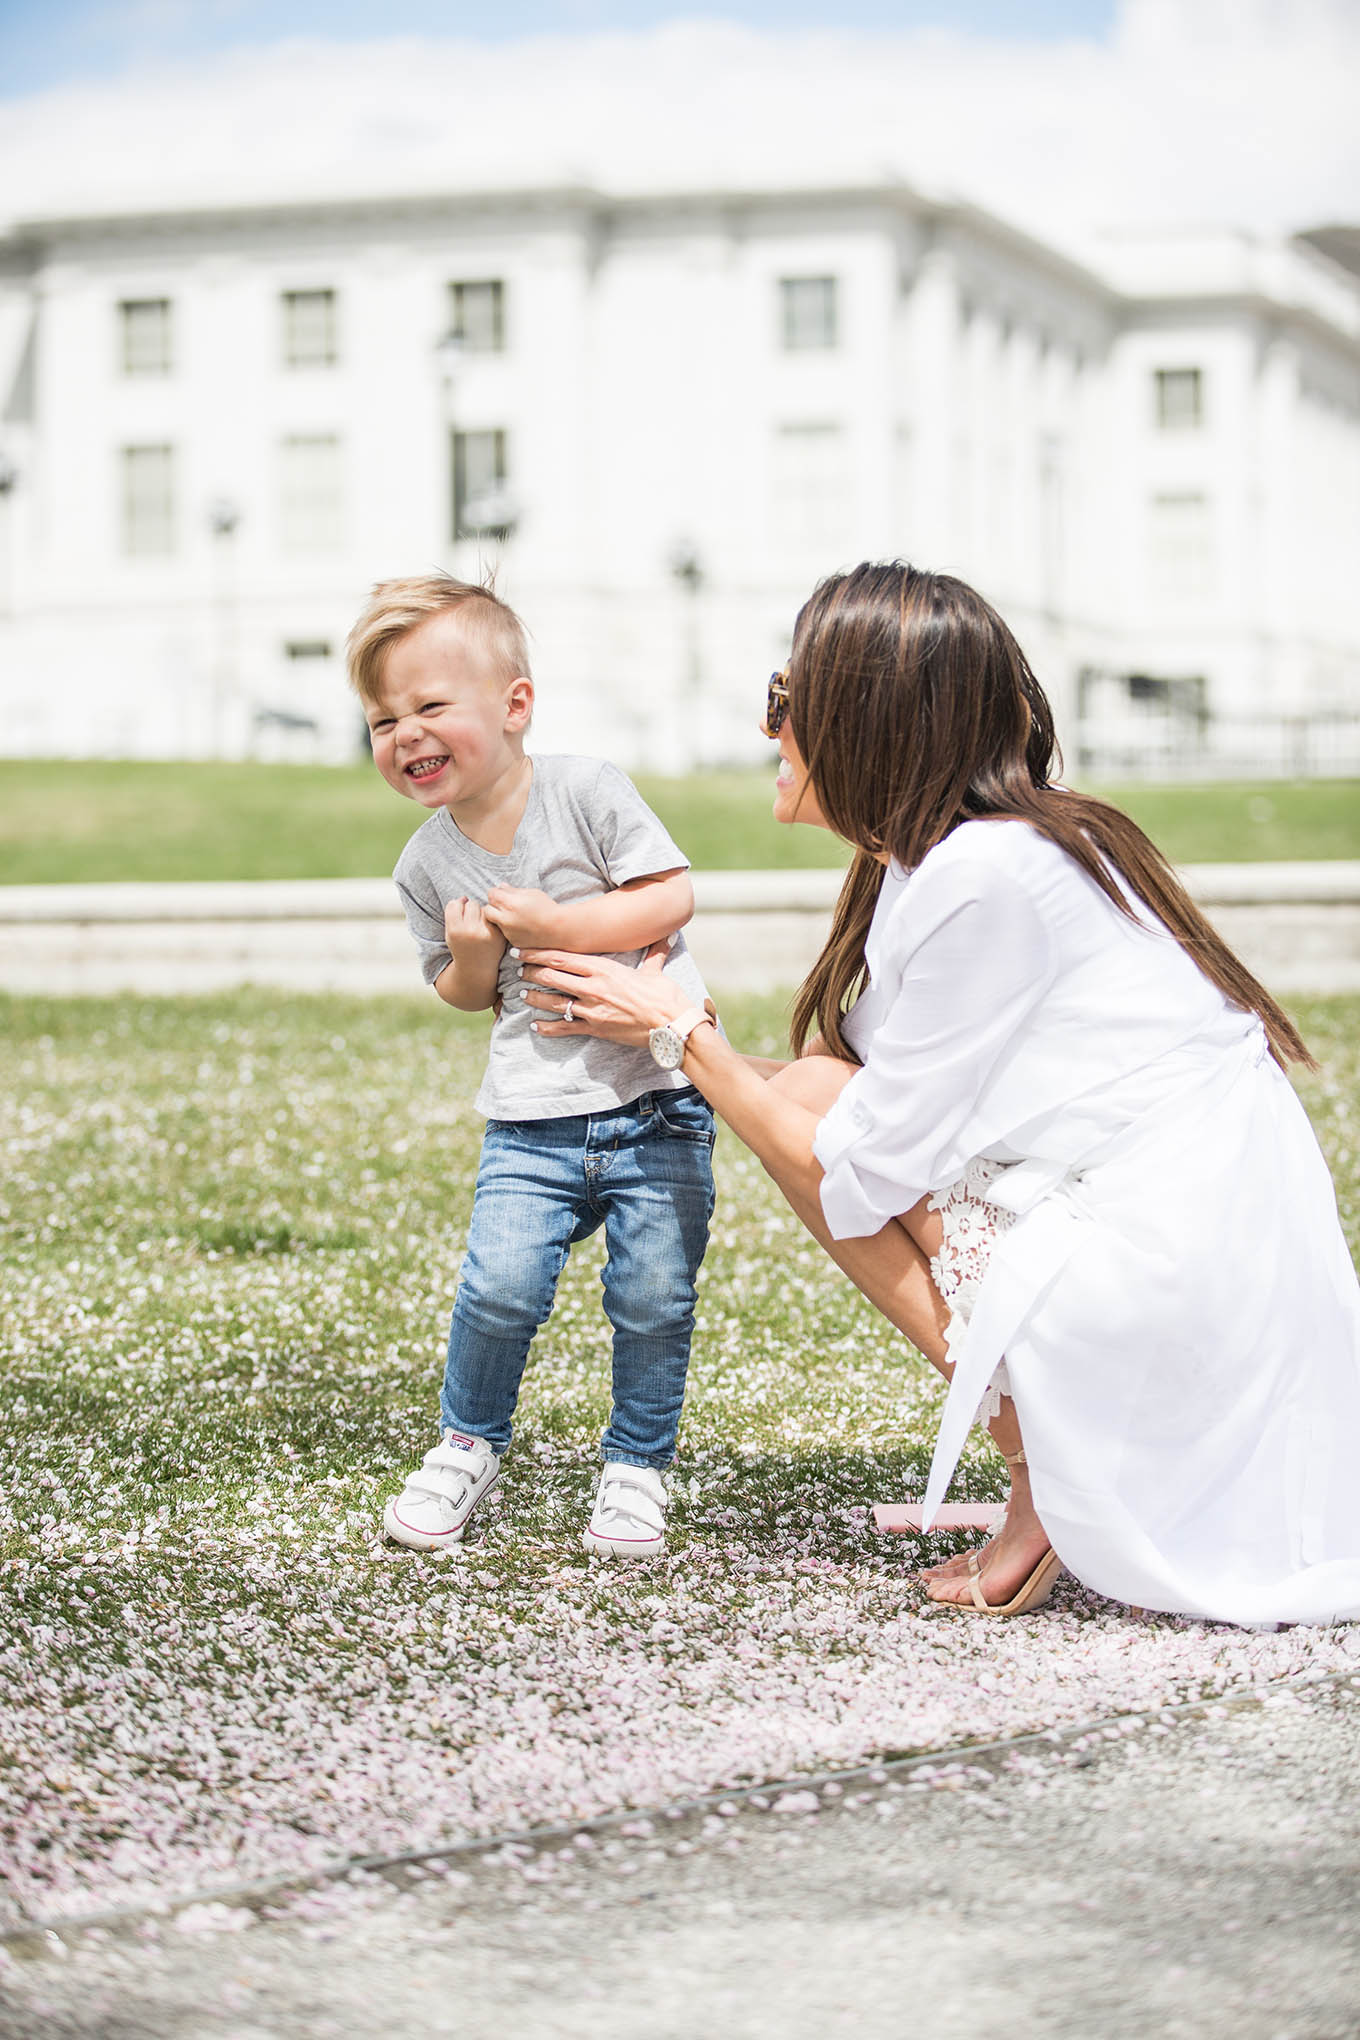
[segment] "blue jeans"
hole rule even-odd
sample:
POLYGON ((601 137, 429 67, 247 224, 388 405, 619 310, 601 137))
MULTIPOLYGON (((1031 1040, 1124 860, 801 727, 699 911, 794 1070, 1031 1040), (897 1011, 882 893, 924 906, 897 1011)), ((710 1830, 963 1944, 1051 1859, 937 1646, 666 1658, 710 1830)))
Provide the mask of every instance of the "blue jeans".
POLYGON ((441 1427, 484 1439, 498 1455, 505 1452, 530 1341, 547 1316, 571 1245, 604 1227, 608 1253, 602 1276, 605 1311, 613 1327, 612 1411, 602 1443, 605 1460, 663 1469, 673 1457, 686 1379, 699 1266, 705 1250, 714 1198, 712 1176, 713 1114, 699 1093, 690 1088, 646 1093, 616 1111, 546 1120, 487 1122, 466 1252, 453 1310, 441 1404, 441 1427))

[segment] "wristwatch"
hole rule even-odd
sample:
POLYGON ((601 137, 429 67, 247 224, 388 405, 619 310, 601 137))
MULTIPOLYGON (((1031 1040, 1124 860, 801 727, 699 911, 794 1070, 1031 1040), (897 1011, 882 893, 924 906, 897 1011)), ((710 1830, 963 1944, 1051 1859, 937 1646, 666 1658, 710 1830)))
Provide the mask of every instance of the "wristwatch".
POLYGON ((648 1035, 648 1046, 654 1061, 664 1070, 673 1071, 681 1066, 688 1037, 699 1024, 709 1021, 716 1026, 716 1019, 702 1008, 694 1006, 673 1020, 651 1029, 648 1035))

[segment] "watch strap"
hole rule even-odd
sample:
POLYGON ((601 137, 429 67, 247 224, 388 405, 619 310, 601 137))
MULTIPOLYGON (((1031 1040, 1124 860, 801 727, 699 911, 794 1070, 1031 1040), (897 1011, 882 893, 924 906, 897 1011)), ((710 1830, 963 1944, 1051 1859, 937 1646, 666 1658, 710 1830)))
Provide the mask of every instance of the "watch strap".
POLYGON ((673 1020, 665 1023, 684 1043, 698 1025, 714 1018, 702 1007, 692 1007, 673 1020))

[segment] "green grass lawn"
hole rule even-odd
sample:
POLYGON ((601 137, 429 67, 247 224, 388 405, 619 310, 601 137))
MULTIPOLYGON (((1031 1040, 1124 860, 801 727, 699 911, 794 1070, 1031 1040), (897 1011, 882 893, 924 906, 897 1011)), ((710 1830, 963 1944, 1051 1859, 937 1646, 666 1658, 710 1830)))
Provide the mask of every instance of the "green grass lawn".
POLYGON ((1360 858, 1360 780, 1338 780, 1205 786, 1099 786, 1088 789, 1128 812, 1176 864, 1360 858))
MULTIPOLYGON (((0 760, 0 883, 367 876, 386 875, 421 813, 392 793, 368 766, 339 767, 0 760)), ((1130 812, 1176 862, 1360 857, 1360 782, 1325 782, 1098 789, 1130 812)), ((772 822, 772 773, 746 770, 685 779, 638 778, 645 795, 699 870, 837 866, 845 861, 844 848, 823 830, 772 822)))
MULTIPOLYGON (((432 1442, 443 1333, 470 1206, 480 1124, 469 1103, 484 1054, 484 1023, 413 1001, 280 997, 254 991, 196 999, 0 1000, 0 1212, 8 1266, 0 1361, 7 1472, 0 1507, 1 1854, 11 1871, 10 1919, 301 1867, 336 1855, 658 1802, 697 1789, 1141 1705, 1312 1666, 1340 1646, 1326 1630, 1257 1637, 1150 1619, 1139 1624, 1065 1582, 1053 1608, 1031 1622, 987 1624, 926 1610, 906 1575, 921 1545, 872 1535, 866 1503, 921 1491, 941 1399, 939 1381, 810 1244, 749 1154, 723 1135, 713 1244, 705 1264, 667 1560, 636 1569, 588 1559, 579 1546, 608 1399, 608 1330, 599 1305, 599 1242, 577 1248, 531 1360, 501 1502, 463 1550, 429 1560, 384 1547, 376 1533, 383 1499, 432 1442)), ((1324 1069, 1302 1085, 1332 1165, 1352 1246, 1360 1239, 1360 1000, 1299 1007, 1324 1069)), ((778 1001, 744 1000, 725 1009, 739 1045, 778 1053, 787 1017, 778 1001)), ((999 1496, 1003 1469, 975 1431, 955 1492, 999 1496)))
MULTIPOLYGON (((368 765, 334 768, 298 766, 0 760, 0 883, 386 876, 423 814, 415 805, 394 794, 368 765)), ((638 784, 697 867, 718 869, 839 865, 845 850, 822 829, 781 827, 772 820, 773 773, 746 772, 686 780, 639 778, 638 784)))

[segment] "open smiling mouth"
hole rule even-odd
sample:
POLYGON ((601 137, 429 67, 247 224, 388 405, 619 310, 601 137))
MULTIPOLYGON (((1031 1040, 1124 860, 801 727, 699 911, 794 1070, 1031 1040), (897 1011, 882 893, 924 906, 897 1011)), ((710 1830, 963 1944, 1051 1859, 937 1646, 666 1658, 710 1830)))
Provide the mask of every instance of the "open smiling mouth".
POLYGON ((435 775, 449 763, 449 758, 447 754, 438 757, 423 758, 414 762, 405 769, 406 775, 414 780, 423 780, 435 775))

